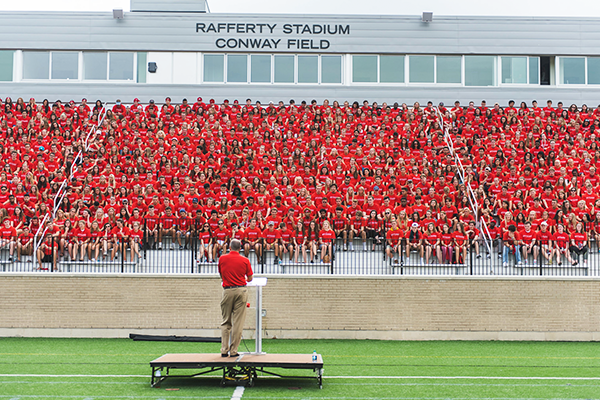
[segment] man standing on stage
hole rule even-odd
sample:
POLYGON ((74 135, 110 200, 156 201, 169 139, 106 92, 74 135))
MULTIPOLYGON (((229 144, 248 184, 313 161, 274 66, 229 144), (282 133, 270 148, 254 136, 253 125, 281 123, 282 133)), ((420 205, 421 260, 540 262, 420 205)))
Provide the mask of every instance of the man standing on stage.
POLYGON ((241 247, 241 242, 236 239, 232 239, 230 243, 230 252, 220 257, 218 264, 219 273, 222 279, 223 293, 221 303, 222 320, 221 327, 222 337, 221 356, 224 357, 237 357, 238 355, 238 349, 241 339, 246 310, 247 296, 247 292, 246 283, 252 281, 253 273, 249 260, 239 254, 241 247), (231 335, 231 345, 230 342, 230 333, 231 335))

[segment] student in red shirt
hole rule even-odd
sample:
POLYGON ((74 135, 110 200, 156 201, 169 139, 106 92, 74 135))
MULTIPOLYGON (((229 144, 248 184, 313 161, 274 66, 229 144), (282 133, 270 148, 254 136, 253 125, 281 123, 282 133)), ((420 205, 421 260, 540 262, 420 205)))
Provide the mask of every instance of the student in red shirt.
POLYGON ((22 231, 17 240, 17 259, 20 263, 22 255, 33 255, 33 235, 31 234, 28 226, 24 226, 22 231))
POLYGON ((104 234, 103 230, 101 229, 98 221, 94 219, 91 224, 90 231, 90 241, 88 247, 88 258, 90 258, 92 262, 94 262, 99 259, 100 250, 102 246, 102 241, 104 234))
POLYGON ((372 247, 371 251, 375 251, 375 245, 381 245, 382 235, 382 222, 379 217, 376 211, 372 210, 369 215, 365 222, 365 230, 367 238, 371 239, 372 247))
POLYGON ((577 256, 577 260, 576 260, 574 265, 577 265, 579 261, 581 255, 583 255, 583 264, 587 266, 587 261, 589 249, 588 244, 588 237, 587 233, 583 229, 583 223, 578 222, 576 226, 575 232, 571 233, 571 245, 569 250, 577 256))
POLYGON ((324 220, 322 228, 319 233, 319 241, 321 249, 321 263, 328 263, 331 261, 333 244, 336 238, 335 232, 332 228, 328 220, 324 220))
POLYGON ((133 228, 129 230, 130 245, 131 251, 131 261, 133 262, 134 253, 137 257, 138 264, 141 262, 142 258, 140 251, 143 240, 143 236, 144 234, 139 221, 133 221, 133 228))
POLYGON ((3 224, 0 228, 0 248, 9 248, 9 261, 12 262, 17 238, 17 233, 16 229, 12 226, 10 218, 4 217, 3 224))
POLYGON ((291 262, 294 254, 294 247, 293 243, 294 231, 288 228, 287 224, 285 222, 281 222, 279 232, 280 230, 280 236, 281 242, 280 246, 279 253, 282 259, 284 254, 288 253, 289 257, 289 261, 291 262))
POLYGON ((299 262, 298 257, 300 253, 302 257, 301 263, 307 263, 306 246, 306 238, 304 225, 303 220, 299 219, 296 226, 294 230, 294 239, 293 237, 294 245, 294 262, 297 263, 299 262))
POLYGON ((577 264, 572 258, 569 251, 570 243, 570 237, 565 231, 563 224, 557 224, 557 232, 553 235, 552 240, 554 244, 553 251, 556 256, 557 262, 559 266, 562 265, 562 259, 561 255, 564 254, 568 261, 573 265, 577 264))
POLYGON ((390 229, 386 232, 386 239, 387 243, 386 254, 393 264, 398 264, 398 258, 401 254, 401 240, 404 236, 404 232, 398 227, 396 220, 392 220, 390 229), (397 254, 397 257, 394 257, 394 254, 397 254))
POLYGON ((217 255, 222 253, 226 251, 227 244, 230 238, 231 232, 227 228, 223 220, 219 218, 218 223, 218 228, 212 231, 214 240, 212 248, 213 252, 212 256, 213 260, 217 260, 217 255))
POLYGON ((503 266, 508 268, 508 258, 510 253, 513 252, 515 255, 516 261, 516 265, 521 265, 521 252, 520 248, 521 244, 521 239, 520 235, 517 231, 515 225, 509 224, 507 228, 503 235, 503 266))
POLYGON ((366 244, 366 237, 367 237, 365 229, 365 222, 363 219, 363 215, 362 211, 357 211, 354 216, 354 218, 350 220, 348 228, 349 230, 349 239, 351 246, 351 251, 354 251, 352 244, 355 237, 362 237, 363 251, 367 251, 366 244))
POLYGON ((90 232, 87 228, 84 220, 79 220, 77 228, 74 229, 73 234, 73 243, 72 260, 75 260, 77 258, 78 250, 80 251, 80 261, 84 261, 84 254, 86 253, 90 239, 90 232))
POLYGON ((442 262, 446 262, 451 264, 453 260, 454 240, 448 224, 444 224, 442 227, 442 231, 440 235, 440 246, 442 257, 442 262))
POLYGON ((442 257, 441 253, 440 244, 439 233, 435 231, 435 226, 433 222, 427 223, 427 228, 423 235, 423 245, 425 252, 425 264, 428 265, 430 261, 434 254, 437 258, 440 265, 442 262, 442 257))
POLYGON ((111 240, 113 244, 112 247, 111 260, 115 260, 117 257, 117 253, 119 250, 126 261, 126 249, 129 242, 129 229, 124 225, 124 221, 119 218, 116 222, 116 226, 111 230, 110 235, 111 240))
POLYGON ((537 265, 537 253, 535 252, 536 244, 536 238, 537 234, 532 228, 530 220, 524 223, 524 229, 520 232, 522 243, 521 249, 523 254, 523 262, 527 265, 529 253, 534 255, 534 259, 533 261, 534 265, 537 265))
POLYGON ((552 262, 552 257, 553 253, 552 246, 552 235, 548 229, 548 224, 545 220, 540 223, 540 231, 537 232, 536 239, 536 245, 534 248, 534 259, 537 259, 539 252, 541 252, 543 256, 547 261, 550 265, 552 262))
POLYGON ((249 227, 244 231, 244 238, 243 243, 245 256, 248 257, 251 249, 253 249, 255 253, 258 260, 262 259, 263 244, 262 241, 262 230, 258 227, 256 218, 251 218, 249 227))
POLYGON ((170 236, 172 241, 170 247, 172 251, 175 247, 173 241, 175 240, 177 227, 176 222, 176 216, 172 212, 171 206, 167 206, 163 215, 161 216, 159 225, 158 238, 159 241, 158 246, 159 249, 162 249, 163 236, 170 236))
POLYGON ((465 233, 464 224, 460 222, 457 224, 457 228, 452 234, 454 241, 455 264, 461 264, 461 256, 462 258, 462 263, 465 263, 466 261, 468 242, 468 235, 465 233))
POLYGON ((318 248, 317 246, 319 239, 319 229, 318 225, 313 218, 308 225, 308 228, 306 229, 305 238, 307 245, 310 251, 310 263, 314 263, 314 258, 316 257, 318 248))
POLYGON ((280 245, 281 239, 281 235, 278 229, 275 228, 275 221, 269 221, 267 225, 267 229, 263 230, 264 246, 265 251, 273 249, 275 258, 274 260, 274 264, 280 264, 280 258, 279 260, 281 246, 280 245))
POLYGON ((212 246, 213 242, 212 240, 212 236, 208 222, 205 222, 202 227, 198 234, 199 244, 197 259, 199 263, 203 262, 207 259, 209 263, 213 263, 212 254, 212 246))
POLYGON ((424 251, 422 234, 419 228, 419 224, 417 222, 413 222, 410 229, 406 234, 406 251, 405 249, 407 263, 410 257, 410 251, 415 250, 419 252, 421 260, 421 265, 424 265, 424 258, 423 260, 424 251))

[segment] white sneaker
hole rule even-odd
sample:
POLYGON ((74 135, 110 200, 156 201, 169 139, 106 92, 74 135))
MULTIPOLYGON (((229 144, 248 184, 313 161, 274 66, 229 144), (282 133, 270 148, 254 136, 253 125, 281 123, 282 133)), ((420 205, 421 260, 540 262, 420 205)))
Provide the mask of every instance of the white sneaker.
POLYGON ((366 252, 367 250, 366 244, 364 242, 363 244, 363 252, 366 252))
POLYGON ((351 242, 349 245, 349 250, 353 252, 354 250, 353 244, 351 242))
POLYGON ((421 260, 421 265, 425 265, 424 259, 422 257, 421 260))
POLYGON ((170 250, 174 250, 175 249, 175 245, 176 244, 172 243, 170 245, 170 250))
POLYGON ((508 263, 506 262, 504 262, 503 265, 503 267, 506 267, 504 268, 508 267, 508 263))
POLYGON ((159 250, 162 249, 163 245, 162 247, 162 242, 159 242, 158 244, 158 248, 159 250))

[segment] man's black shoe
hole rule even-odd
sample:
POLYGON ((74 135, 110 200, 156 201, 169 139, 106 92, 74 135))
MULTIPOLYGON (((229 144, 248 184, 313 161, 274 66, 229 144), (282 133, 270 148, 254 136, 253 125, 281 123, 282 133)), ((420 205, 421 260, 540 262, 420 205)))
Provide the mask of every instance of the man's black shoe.
POLYGON ((226 358, 224 357, 228 357, 228 354, 221 354, 221 357, 226 358))
POLYGON ((230 357, 237 357, 240 355, 237 353, 235 354, 230 354, 230 357))

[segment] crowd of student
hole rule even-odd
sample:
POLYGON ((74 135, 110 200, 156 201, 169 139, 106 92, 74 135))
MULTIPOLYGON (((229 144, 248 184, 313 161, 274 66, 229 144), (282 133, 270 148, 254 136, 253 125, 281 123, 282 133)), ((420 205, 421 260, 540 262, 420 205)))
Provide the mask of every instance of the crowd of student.
POLYGON ((329 260, 332 240, 338 237, 344 246, 340 249, 353 251, 354 239, 362 239, 362 251, 373 250, 378 243, 386 244, 390 260, 416 249, 425 263, 462 262, 471 246, 479 257, 478 239, 481 234, 502 240, 505 263, 511 250, 517 254, 517 263, 528 257, 562 260, 562 253, 575 265, 580 254, 587 256, 590 239, 599 239, 600 207, 598 184, 600 108, 553 106, 510 102, 507 106, 455 102, 454 106, 387 103, 294 102, 273 104, 204 101, 199 97, 193 104, 186 100, 174 105, 169 97, 160 105, 152 100, 144 107, 137 98, 128 107, 119 100, 109 109, 101 102, 48 102, 0 100, 0 123, 3 166, 0 175, 1 244, 18 257, 33 253, 33 236, 45 232, 38 257, 55 254, 84 259, 101 260, 131 247, 131 261, 142 243, 160 249, 166 236, 171 238, 170 247, 187 248, 192 237, 201 243, 200 259, 213 262, 233 236, 243 240, 246 253, 253 249, 261 258, 265 250, 275 250, 276 262, 285 256, 300 262, 329 260), (448 147, 439 115, 443 115, 456 155, 463 166, 459 175, 454 157, 448 147), (58 195, 63 180, 69 181, 63 201, 58 195), (476 207, 470 205, 468 185, 473 190, 476 207), (84 153, 81 162, 73 162, 80 149, 84 153))

